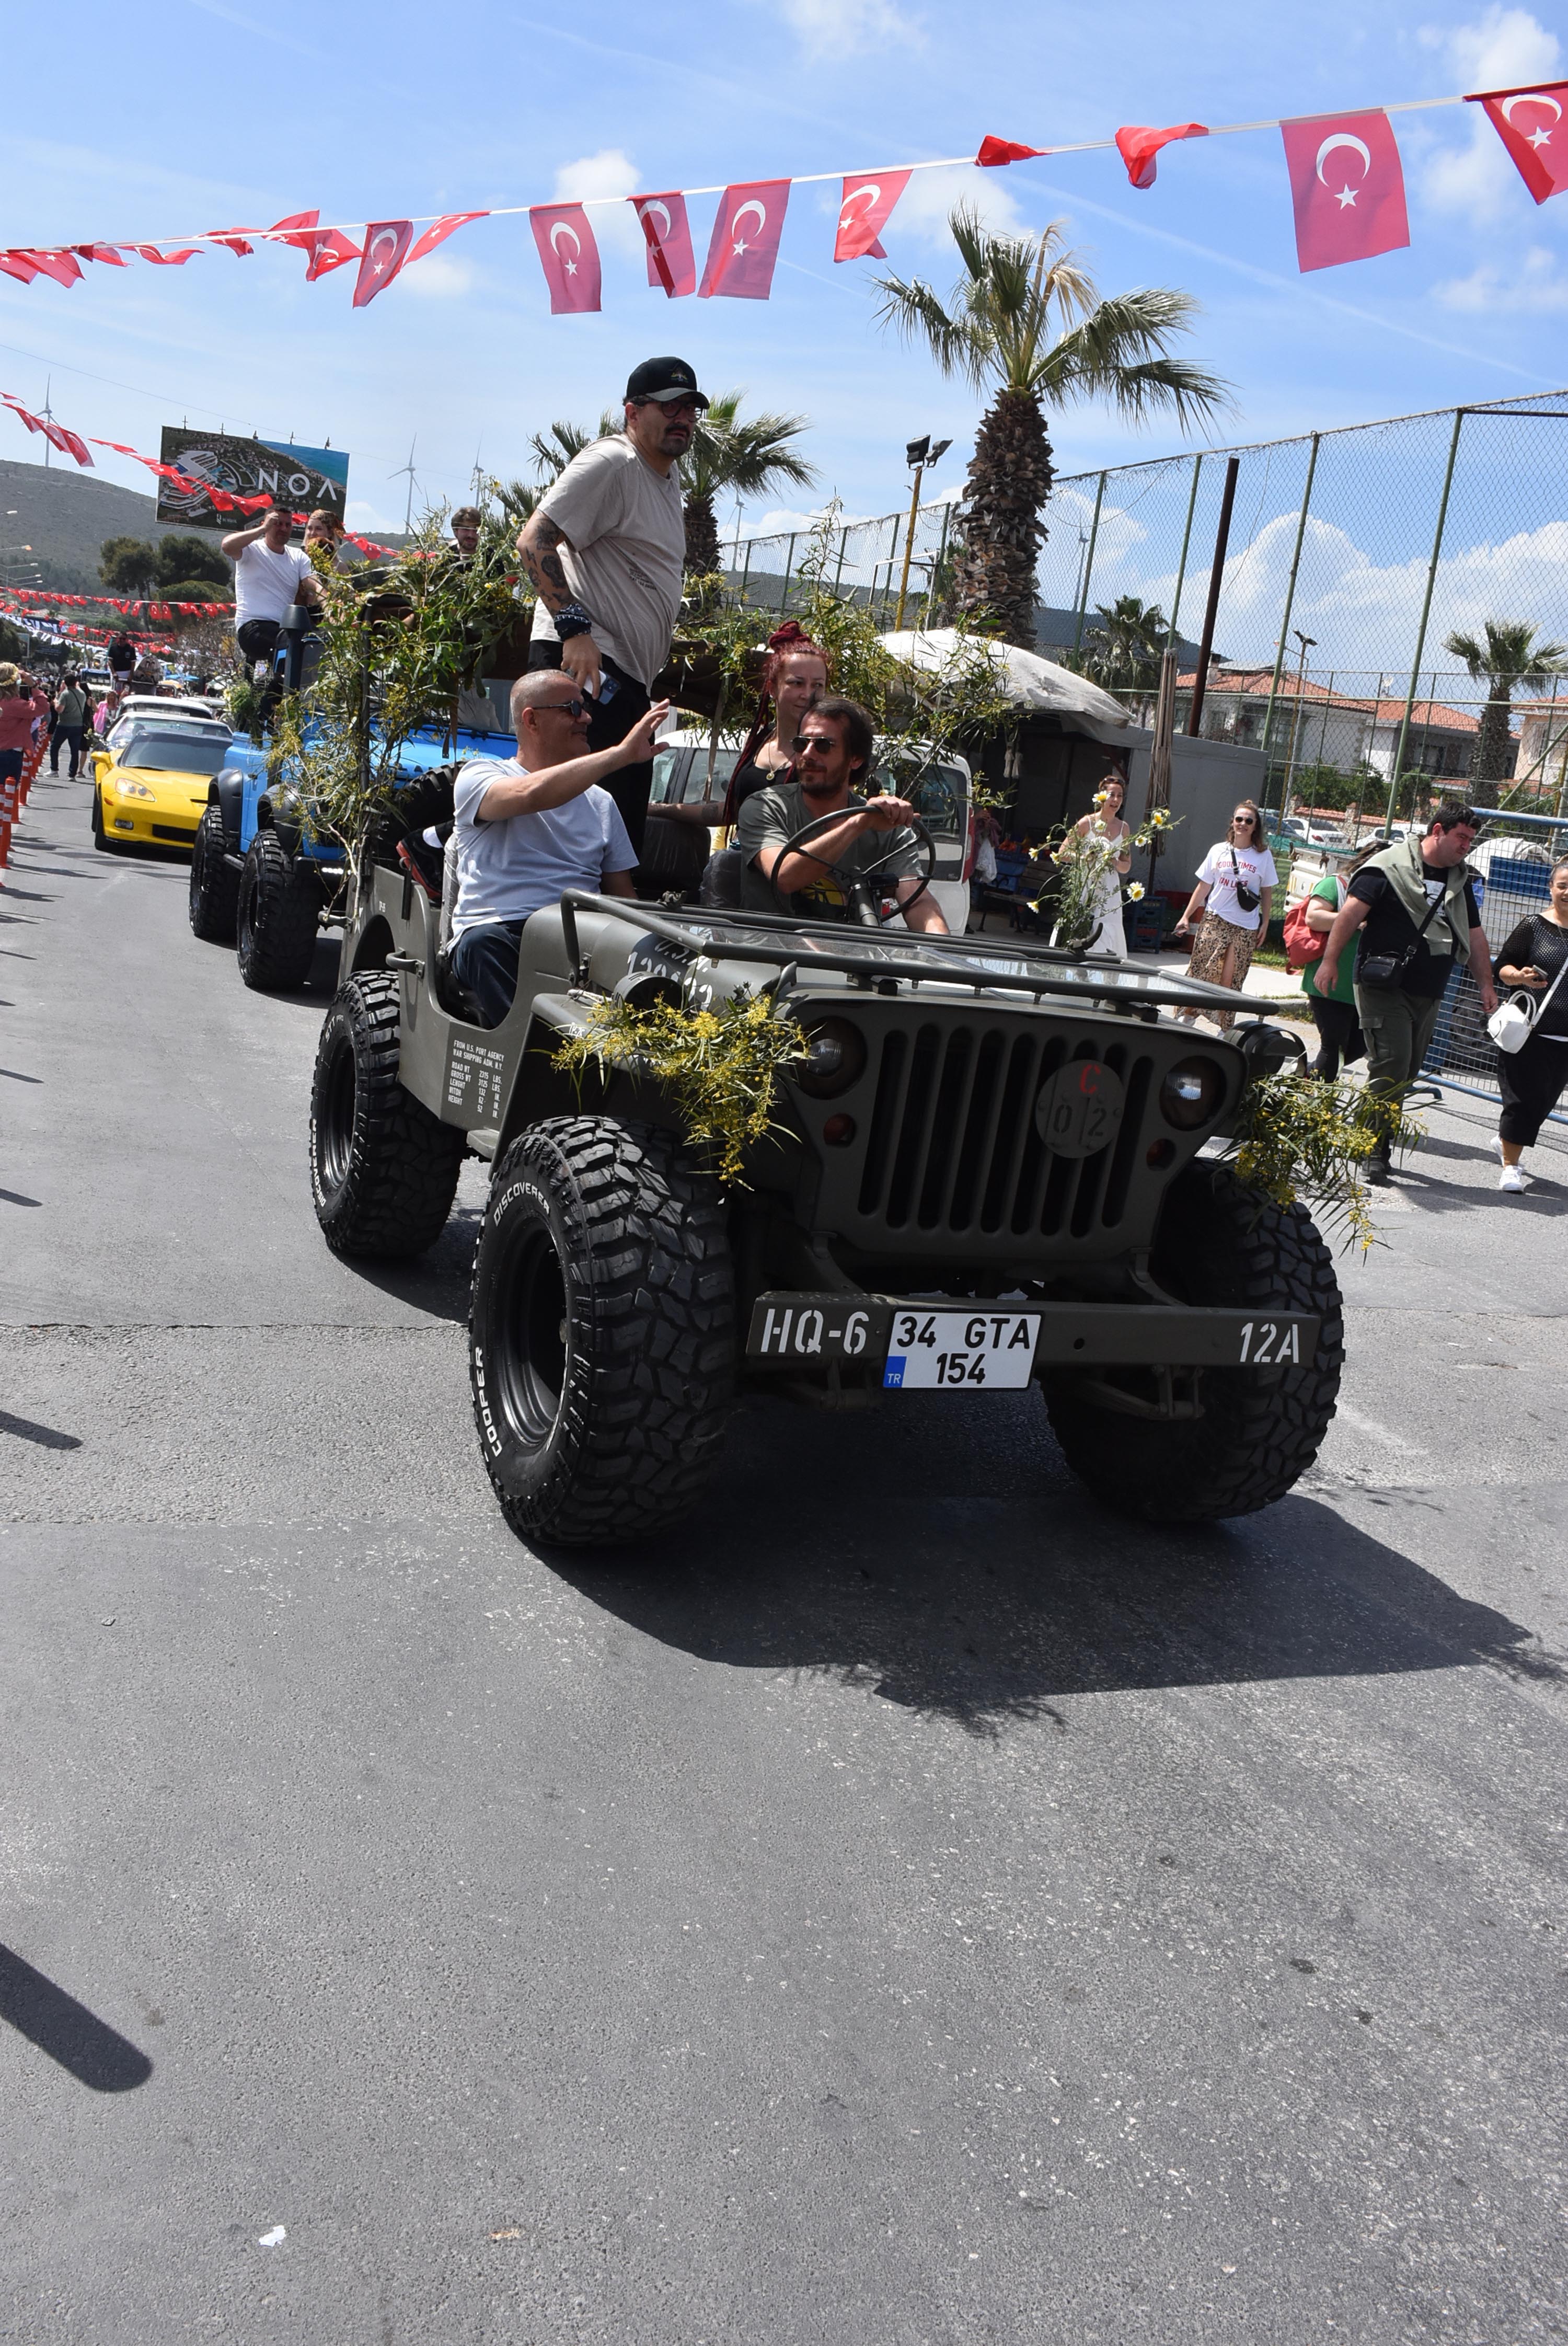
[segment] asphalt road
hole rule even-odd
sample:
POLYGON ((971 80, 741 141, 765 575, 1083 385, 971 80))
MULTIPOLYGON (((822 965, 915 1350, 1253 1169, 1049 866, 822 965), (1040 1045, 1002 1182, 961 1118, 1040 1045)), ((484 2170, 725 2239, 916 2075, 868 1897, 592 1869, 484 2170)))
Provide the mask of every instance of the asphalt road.
POLYGON ((978 2346, 978 2341, 1524 2341, 1564 2336, 1564 1445, 1567 1152, 1543 1150, 1528 1198, 1499 1198, 1480 1109, 1447 1110, 1383 1216, 1388 1249, 1344 1275, 1352 1307, 1345 1405, 1308 1482, 1263 1517, 1178 1537, 1127 1529, 1068 1479, 1033 1396, 902 1397, 868 1422, 752 1407, 701 1520, 636 1563, 542 1560, 512 1539, 491 1505, 468 1410, 463 1321, 479 1172, 426 1267, 366 1277, 326 1254, 309 1208, 304 1138, 309 1074, 325 991, 269 1000, 186 927, 184 865, 94 854, 83 786, 42 783, 0 898, 0 2339, 127 2346, 219 2338, 319 2346, 978 2346))

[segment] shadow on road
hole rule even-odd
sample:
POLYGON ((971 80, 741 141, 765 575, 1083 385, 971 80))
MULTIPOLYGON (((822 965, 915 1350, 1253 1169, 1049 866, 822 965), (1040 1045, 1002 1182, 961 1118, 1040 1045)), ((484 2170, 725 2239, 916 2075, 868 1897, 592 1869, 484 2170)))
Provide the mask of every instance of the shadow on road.
POLYGON ((762 1402, 739 1419, 725 1465, 692 1522, 636 1552, 613 1558, 552 1550, 548 1562, 588 1599, 668 1645, 735 1668, 818 1670, 983 1735, 1011 1722, 1060 1719, 1051 1703, 1059 1695, 1499 1665, 1516 1676, 1568 1678, 1521 1624, 1462 1597, 1397 1550, 1359 1532, 1326 1505, 1302 1495, 1227 1525, 1166 1530, 1114 1518, 1066 1475, 1033 1396, 1000 1415, 994 1402, 957 1401, 838 1421, 762 1402))
POLYGON ((7 1948, 0 1944, 0 2016, 93 2092, 121 2093, 142 2086, 152 2074, 153 2065, 144 2054, 72 1996, 7 1948))

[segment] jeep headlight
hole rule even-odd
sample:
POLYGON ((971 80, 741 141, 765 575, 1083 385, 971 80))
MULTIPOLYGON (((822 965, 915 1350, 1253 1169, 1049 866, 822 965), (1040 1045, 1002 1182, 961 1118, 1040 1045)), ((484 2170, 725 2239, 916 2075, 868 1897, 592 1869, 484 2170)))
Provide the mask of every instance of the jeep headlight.
POLYGON ((1226 1077, 1220 1064, 1205 1056, 1194 1056, 1176 1063, 1166 1074, 1160 1086, 1159 1104, 1165 1120, 1178 1130, 1190 1131, 1212 1121, 1225 1097, 1226 1077))
POLYGON ((867 1059, 866 1045, 859 1029, 846 1019, 830 1018, 805 1029, 806 1061, 792 1071, 793 1082, 813 1098, 831 1098, 850 1089, 864 1072, 867 1059))

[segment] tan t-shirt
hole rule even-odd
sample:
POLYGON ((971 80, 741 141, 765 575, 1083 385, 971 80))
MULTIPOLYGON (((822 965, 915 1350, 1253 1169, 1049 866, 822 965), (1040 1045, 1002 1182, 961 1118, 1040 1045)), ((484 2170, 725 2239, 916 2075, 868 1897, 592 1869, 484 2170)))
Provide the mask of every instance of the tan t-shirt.
MULTIPOLYGON (((571 461, 536 508, 564 531, 568 543, 559 549, 566 580, 594 620, 593 637, 601 652, 647 687, 666 663, 680 604, 686 542, 682 492, 677 474, 661 474, 645 462, 628 440, 617 435, 596 442, 571 461)), ((554 620, 541 597, 535 607, 534 638, 558 643, 554 620)))

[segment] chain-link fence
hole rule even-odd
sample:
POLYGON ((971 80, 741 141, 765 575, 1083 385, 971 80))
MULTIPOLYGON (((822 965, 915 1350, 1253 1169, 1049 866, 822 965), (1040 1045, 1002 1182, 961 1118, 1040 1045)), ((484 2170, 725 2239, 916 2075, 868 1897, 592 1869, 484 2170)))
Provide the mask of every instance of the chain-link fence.
MULTIPOLYGON (((1548 908, 1550 871, 1554 859, 1568 851, 1568 822, 1524 817, 1513 821, 1504 834, 1485 837, 1471 861, 1478 872, 1481 918, 1494 964, 1520 922, 1548 908)), ((1443 1087, 1495 1102, 1499 1097, 1496 1048, 1489 1036, 1478 987, 1468 969, 1453 973, 1423 1066, 1423 1073, 1443 1087)), ((1568 1113, 1558 1110, 1550 1120, 1568 1128, 1568 1113)))
MULTIPOLYGON (((1568 795, 1568 684, 1540 654, 1568 644, 1568 391, 1435 413, 1059 478, 1044 515, 1048 535, 1039 563, 1038 649, 1088 670, 1146 721, 1159 651, 1173 643, 1184 658, 1178 725, 1187 722, 1230 460, 1237 468, 1199 731, 1264 750, 1270 802, 1342 811, 1361 801, 1380 818, 1397 775, 1407 812, 1448 783, 1478 782, 1512 806, 1558 812, 1568 795), (1451 636, 1470 637, 1484 653, 1488 624, 1524 631, 1524 660, 1500 687, 1446 648, 1451 636), (1107 630, 1098 615, 1121 604, 1121 623, 1107 630)), ((826 577, 865 595, 882 627, 941 618, 953 507, 947 502, 832 526, 827 536, 826 577)), ((728 550, 731 584, 758 607, 783 614, 802 607, 812 535, 805 531, 736 541, 728 550)))

